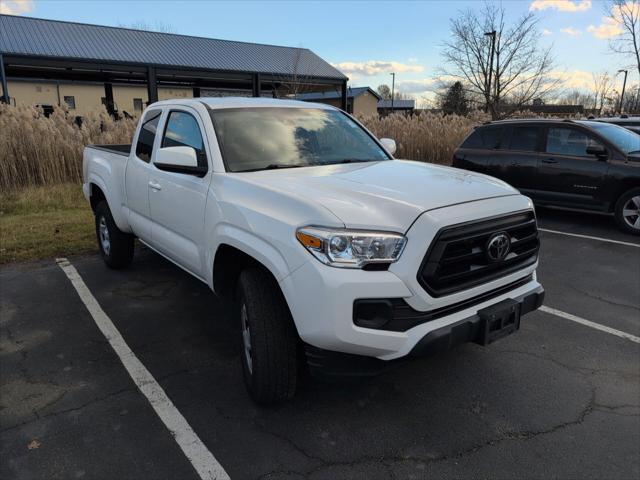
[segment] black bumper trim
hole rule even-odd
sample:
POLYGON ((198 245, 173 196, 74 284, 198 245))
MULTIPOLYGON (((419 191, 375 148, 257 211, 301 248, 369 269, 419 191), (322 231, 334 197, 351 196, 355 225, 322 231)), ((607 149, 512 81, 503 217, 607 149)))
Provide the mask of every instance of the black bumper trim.
POLYGON ((436 309, 424 312, 418 311, 409 306, 403 298, 379 299, 358 299, 354 301, 353 308, 353 320, 356 325, 367 328, 373 328, 378 330, 403 332, 421 324, 441 318, 482 303, 525 285, 533 280, 533 275, 529 274, 523 278, 473 297, 436 309), (386 302, 391 306, 390 319, 379 326, 375 326, 371 324, 366 324, 358 319, 358 309, 362 304, 373 303, 377 302, 381 303, 386 302))
MULTIPOLYGON (((322 349, 306 344, 304 345, 307 362, 310 372, 315 376, 328 378, 373 376, 389 370, 413 358, 431 355, 444 352, 460 344, 479 341, 481 320, 478 313, 452 324, 445 326, 427 333, 414 347, 407 356, 395 360, 385 361, 377 358, 331 351, 322 349)), ((512 299, 520 304, 520 314, 523 315, 539 308, 543 303, 545 292, 541 285, 534 290, 512 299)))
MULTIPOLYGON (((408 356, 413 357, 418 357, 443 352, 463 343, 478 341, 481 334, 481 320, 479 315, 476 314, 472 316, 451 324, 432 331, 425 335, 414 347, 411 351, 408 356)), ((520 316, 537 309, 543 304, 545 292, 541 285, 533 291, 513 299, 521 304, 520 316)))

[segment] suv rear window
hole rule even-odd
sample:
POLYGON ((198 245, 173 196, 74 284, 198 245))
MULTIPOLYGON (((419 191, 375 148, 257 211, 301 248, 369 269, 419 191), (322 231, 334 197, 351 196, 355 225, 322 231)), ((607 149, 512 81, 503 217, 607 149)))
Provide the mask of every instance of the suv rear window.
POLYGON ((499 148, 504 128, 500 127, 478 127, 465 141, 461 147, 464 148, 491 149, 499 148))

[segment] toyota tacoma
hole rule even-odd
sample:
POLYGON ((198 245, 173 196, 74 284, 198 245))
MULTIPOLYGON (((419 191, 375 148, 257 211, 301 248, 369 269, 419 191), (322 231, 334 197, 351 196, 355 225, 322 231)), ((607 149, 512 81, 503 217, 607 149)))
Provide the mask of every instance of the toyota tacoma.
POLYGON ((159 101, 146 107, 131 145, 97 145, 85 147, 83 166, 83 190, 95 214, 95 226, 100 253, 109 268, 124 268, 132 262, 135 238, 203 282, 234 305, 246 388, 257 402, 274 402, 293 397, 302 370, 325 375, 348 375, 377 372, 404 359, 435 353, 468 341, 486 345, 518 330, 521 316, 541 306, 545 291, 536 279, 539 239, 532 201, 504 182, 482 174, 419 162, 394 159, 395 141, 377 138, 347 113, 330 106, 289 100, 241 98, 196 99, 159 101))

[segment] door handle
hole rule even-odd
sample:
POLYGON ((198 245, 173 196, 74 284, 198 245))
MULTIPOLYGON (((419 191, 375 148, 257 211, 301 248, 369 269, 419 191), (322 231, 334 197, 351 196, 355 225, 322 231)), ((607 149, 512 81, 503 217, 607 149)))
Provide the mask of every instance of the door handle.
POLYGON ((162 188, 162 186, 158 183, 152 180, 148 182, 149 187, 153 189, 153 190, 160 191, 162 188))
POLYGON ((553 159, 554 158, 549 158, 547 159, 541 159, 542 163, 550 164, 554 164, 558 163, 557 160, 553 159))

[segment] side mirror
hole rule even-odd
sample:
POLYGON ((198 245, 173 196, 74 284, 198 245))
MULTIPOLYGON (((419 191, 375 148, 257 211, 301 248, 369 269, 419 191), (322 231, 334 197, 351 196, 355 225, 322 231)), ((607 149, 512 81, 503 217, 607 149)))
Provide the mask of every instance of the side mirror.
POLYGON ((385 149, 386 149, 389 154, 394 155, 394 152, 395 154, 397 148, 395 140, 388 138, 383 138, 379 140, 381 141, 380 142, 385 149))
POLYGON ((586 152, 588 155, 592 155, 597 157, 599 159, 605 159, 608 157, 608 153, 605 147, 601 145, 591 145, 587 147, 586 152))
POLYGON ((189 174, 199 176, 205 176, 208 167, 199 165, 196 151, 194 148, 186 146, 176 146, 174 147, 168 147, 160 148, 157 152, 153 163, 159 169, 179 173, 189 174))

